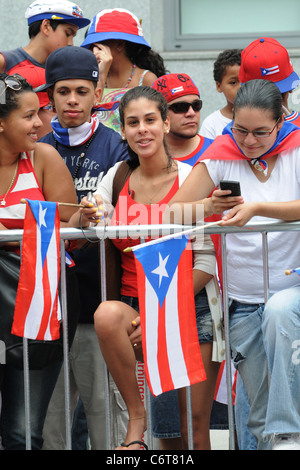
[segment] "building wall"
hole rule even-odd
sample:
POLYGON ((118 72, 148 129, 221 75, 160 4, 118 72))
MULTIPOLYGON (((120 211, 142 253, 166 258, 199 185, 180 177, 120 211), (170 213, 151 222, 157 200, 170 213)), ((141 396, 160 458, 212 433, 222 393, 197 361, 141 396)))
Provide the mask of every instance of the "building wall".
MULTIPOLYGON (((220 51, 188 51, 168 52, 164 51, 164 23, 169 20, 164 16, 163 0, 78 0, 78 3, 83 10, 85 16, 91 19, 100 9, 117 7, 130 9, 142 22, 145 38, 151 44, 152 48, 161 54, 164 59, 166 67, 170 72, 184 72, 190 75, 199 88, 204 107, 201 112, 201 120, 214 110, 225 105, 224 97, 216 91, 213 76, 213 64, 220 51)), ((20 46, 24 46, 28 43, 27 24, 24 16, 26 8, 31 2, 27 0, 0 0, 0 50, 7 50, 20 46)), ((300 76, 300 49, 288 50, 295 70, 300 76)), ((300 91, 296 90, 289 98, 290 108, 300 111, 300 91)), ((83 39, 85 30, 80 30, 75 40, 75 45, 80 45, 83 39)))

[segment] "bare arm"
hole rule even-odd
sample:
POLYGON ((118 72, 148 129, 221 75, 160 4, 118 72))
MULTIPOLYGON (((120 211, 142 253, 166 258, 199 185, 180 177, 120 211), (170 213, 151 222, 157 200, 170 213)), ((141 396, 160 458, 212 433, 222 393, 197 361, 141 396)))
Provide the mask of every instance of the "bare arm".
POLYGON ((2 53, 0 53, 0 71, 1 73, 4 72, 6 63, 5 59, 2 53))
POLYGON ((235 206, 230 212, 223 216, 224 225, 233 226, 231 225, 240 226, 244 226, 253 216, 259 216, 287 221, 293 221, 300 220, 300 200, 293 200, 295 201, 279 202, 253 202, 235 206))
POLYGON ((216 213, 221 213, 225 210, 231 209, 235 204, 243 202, 242 198, 226 197, 228 198, 221 198, 220 195, 229 195, 231 191, 224 191, 218 190, 213 193, 218 195, 213 198, 209 196, 215 188, 215 186, 208 172, 206 165, 202 163, 200 163, 195 166, 179 189, 169 203, 170 211, 174 211, 175 217, 170 219, 172 223, 176 220, 178 224, 180 215, 185 224, 189 223, 193 223, 199 220, 199 214, 203 213, 203 217, 206 217, 216 213))

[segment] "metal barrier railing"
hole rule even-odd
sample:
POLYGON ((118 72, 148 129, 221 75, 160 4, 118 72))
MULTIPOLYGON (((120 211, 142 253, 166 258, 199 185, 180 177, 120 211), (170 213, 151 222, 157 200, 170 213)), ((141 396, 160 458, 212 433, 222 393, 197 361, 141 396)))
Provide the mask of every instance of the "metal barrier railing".
MULTIPOLYGON (((64 347, 64 364, 65 400, 66 432, 66 450, 71 450, 72 446, 71 431, 71 416, 69 372, 68 346, 67 309, 66 283, 65 246, 64 241, 86 238, 95 240, 99 238, 100 248, 100 266, 102 283, 101 288, 102 299, 106 300, 105 253, 104 238, 127 238, 133 235, 143 241, 145 237, 154 237, 168 235, 172 233, 179 233, 195 227, 176 225, 170 225, 154 225, 93 227, 88 229, 64 228, 60 229, 61 269, 61 299, 64 347)), ((222 259, 223 293, 224 327, 226 372, 228 409, 229 439, 229 450, 235 450, 234 415, 232 392, 231 359, 229 332, 229 313, 226 244, 226 235, 232 233, 260 232, 262 236, 262 247, 264 290, 265 303, 269 296, 269 278, 268 245, 267 234, 271 232, 300 231, 300 222, 261 222, 259 223, 250 223, 242 227, 226 227, 216 226, 205 229, 205 234, 219 234, 221 237, 222 259)), ((30 389, 27 339, 23 339, 24 353, 24 387, 25 415, 26 449, 31 450, 30 413, 30 389)), ((0 242, 17 241, 22 242, 23 230, 0 231, 0 242)), ((193 448, 193 438, 191 410, 190 386, 187 394, 189 449, 193 448)), ((110 440, 110 407, 106 405, 106 427, 107 449, 111 449, 110 440)), ((109 399, 109 387, 108 374, 106 370, 105 385, 106 391, 105 396, 109 399)), ((146 394, 146 407, 149 406, 149 390, 146 394)), ((151 430, 151 425, 147 428, 151 430)))

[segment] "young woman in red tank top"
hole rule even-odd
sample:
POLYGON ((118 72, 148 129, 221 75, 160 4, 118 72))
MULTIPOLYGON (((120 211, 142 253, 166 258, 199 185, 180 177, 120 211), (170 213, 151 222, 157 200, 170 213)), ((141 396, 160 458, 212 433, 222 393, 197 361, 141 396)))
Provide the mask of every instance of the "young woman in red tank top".
MULTIPOLYGON (((114 224, 151 224, 153 217, 160 223, 159 216, 152 211, 154 206, 159 207, 167 203, 182 182, 182 173, 191 171, 189 165, 173 160, 168 154, 164 141, 164 136, 169 130, 169 121, 167 115, 167 103, 160 93, 150 87, 136 87, 125 94, 120 103, 120 114, 123 138, 127 140, 131 154, 130 164, 132 171, 120 194, 112 220, 114 224)), ((135 240, 117 240, 114 245, 120 244, 123 273, 121 292, 122 299, 129 298, 137 300, 130 303, 115 301, 101 302, 95 314, 95 328, 98 336, 100 347, 108 368, 127 406, 129 419, 126 437, 118 449, 138 450, 142 444, 141 440, 147 425, 145 408, 141 399, 135 372, 136 360, 142 360, 140 319, 137 313, 138 304, 134 263, 130 257, 133 253, 123 253, 122 249, 138 242, 135 240)), ((105 191, 111 191, 114 173, 106 175, 94 194, 99 208, 103 203, 105 191)), ((96 209, 87 208, 80 209, 83 225, 88 225, 89 221, 95 222, 100 214, 96 209)), ((197 293, 214 277, 206 272, 199 271, 194 286, 197 293)), ((216 379, 218 368, 217 363, 214 374, 216 379)), ((89 204, 83 199, 82 204, 89 204)))

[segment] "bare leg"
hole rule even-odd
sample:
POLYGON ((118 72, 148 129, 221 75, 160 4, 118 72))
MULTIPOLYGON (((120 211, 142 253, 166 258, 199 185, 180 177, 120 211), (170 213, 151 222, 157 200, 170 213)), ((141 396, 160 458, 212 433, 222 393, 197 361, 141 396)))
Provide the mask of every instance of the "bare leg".
MULTIPOLYGON (((128 336, 135 330, 131 323, 137 316, 137 312, 129 306, 122 302, 112 301, 108 301, 100 304, 94 316, 95 324, 95 328, 98 338, 101 350, 108 369, 112 376, 127 406, 129 417, 128 427, 126 437, 124 442, 127 444, 132 441, 141 439, 147 425, 146 418, 146 412, 140 396, 139 390, 136 377, 136 358, 132 343, 128 336)), ((136 444, 129 447, 129 450, 139 449, 140 445, 136 444)), ((125 450, 126 448, 120 446, 120 449, 125 450)))
MULTIPOLYGON (((220 365, 221 364, 211 361, 212 349, 212 343, 202 343, 200 344, 203 363, 205 368, 207 379, 206 381, 195 384, 191 387, 192 399, 193 436, 194 440, 194 450, 210 450, 211 446, 210 443, 209 428, 211 411, 213 403, 217 377, 220 365)), ((181 426, 182 436, 184 443, 184 448, 188 450, 188 438, 186 412, 186 398, 185 389, 179 389, 179 399, 181 419, 181 426)))

